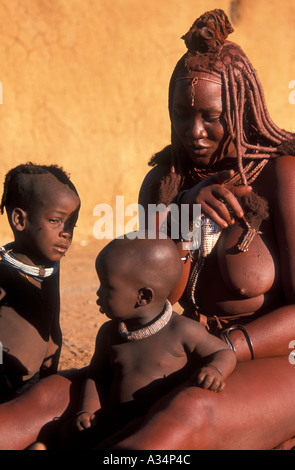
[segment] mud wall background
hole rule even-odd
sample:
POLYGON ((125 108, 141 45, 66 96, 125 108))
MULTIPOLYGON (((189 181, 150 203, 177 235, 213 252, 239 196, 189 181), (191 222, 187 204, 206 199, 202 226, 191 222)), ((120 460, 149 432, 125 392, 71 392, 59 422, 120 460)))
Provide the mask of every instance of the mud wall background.
MULTIPOLYGON (((275 122, 284 128, 295 131, 295 105, 289 102, 289 83, 295 79, 295 0, 213 0, 33 0, 0 0, 0 79, 3 88, 0 109, 0 180, 2 185, 5 173, 13 166, 30 160, 39 163, 58 163, 69 172, 81 195, 82 208, 75 239, 83 243, 93 237, 93 227, 96 220, 92 213, 96 204, 105 203, 114 207, 117 195, 124 196, 124 204, 136 203, 141 182, 148 169, 147 162, 152 154, 169 143, 170 129, 167 107, 167 94, 169 79, 174 65, 186 49, 180 38, 198 16, 208 9, 221 8, 227 12, 236 30, 230 37, 242 46, 257 69, 264 87, 270 113, 275 122)), ((10 240, 11 236, 6 217, 0 217, 0 234, 1 244, 10 240)))

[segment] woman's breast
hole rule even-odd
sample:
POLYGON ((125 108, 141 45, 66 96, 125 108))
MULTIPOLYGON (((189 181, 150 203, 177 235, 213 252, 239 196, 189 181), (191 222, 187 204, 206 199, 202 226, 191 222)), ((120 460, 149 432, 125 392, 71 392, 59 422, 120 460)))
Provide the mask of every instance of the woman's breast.
POLYGON ((248 298, 252 298, 264 294, 270 290, 275 280, 275 260, 268 247, 264 234, 260 235, 255 235, 246 252, 239 251, 238 246, 248 231, 237 224, 230 229, 226 231, 221 235, 217 248, 217 256, 219 271, 226 288, 237 295, 248 298))
POLYGON ((214 250, 207 258, 198 280, 196 294, 197 303, 206 313, 217 314, 231 314, 235 315, 255 312, 264 306, 267 292, 268 294, 274 288, 276 279, 276 262, 273 253, 275 244, 263 235, 256 235, 251 243, 247 252, 242 252, 237 248, 248 230, 237 224, 222 233, 214 250))

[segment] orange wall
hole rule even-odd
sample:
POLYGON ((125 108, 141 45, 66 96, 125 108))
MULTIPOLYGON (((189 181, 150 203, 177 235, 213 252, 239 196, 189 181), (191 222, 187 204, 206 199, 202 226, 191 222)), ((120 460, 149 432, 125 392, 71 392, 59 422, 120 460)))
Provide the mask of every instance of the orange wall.
MULTIPOLYGON (((125 195, 125 205, 136 202, 141 181, 147 170, 147 162, 151 155, 169 142, 170 130, 167 108, 167 88, 172 69, 185 48, 180 38, 199 15, 209 8, 223 8, 229 15, 234 11, 234 33, 230 37, 243 47, 259 72, 265 91, 271 115, 276 123, 295 132, 295 105, 290 104, 288 98, 291 91, 288 87, 291 80, 295 80, 295 0, 218 0, 104 0, 0 0, 0 80, 3 86, 3 102, 0 106, 0 145, 1 155, 0 178, 2 184, 5 174, 11 167, 29 160, 39 163, 58 163, 70 172, 82 198, 82 210, 76 233, 77 241, 93 237, 92 230, 96 219, 93 215, 94 205, 101 203, 114 204, 116 195, 125 195)), ((0 220, 1 244, 11 239, 5 215, 0 220)))

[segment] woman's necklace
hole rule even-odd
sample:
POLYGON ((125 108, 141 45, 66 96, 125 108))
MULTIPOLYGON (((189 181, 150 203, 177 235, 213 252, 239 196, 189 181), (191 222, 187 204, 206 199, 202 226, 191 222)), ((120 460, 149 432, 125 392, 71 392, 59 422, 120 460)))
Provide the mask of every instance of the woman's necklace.
POLYGON ((17 260, 12 254, 14 242, 7 244, 0 248, 0 256, 3 262, 7 264, 26 275, 28 275, 41 282, 45 279, 49 277, 58 271, 60 264, 59 262, 55 263, 52 267, 48 268, 33 266, 29 265, 17 260))
MULTIPOLYGON (((247 179, 248 184, 250 184, 257 178, 264 167, 269 161, 269 159, 256 160, 254 159, 245 165, 244 171, 247 179)), ((217 174, 221 170, 215 171, 209 171, 206 169, 197 169, 193 168, 195 169, 190 170, 190 175, 193 180, 198 180, 198 182, 202 181, 206 179, 210 176, 217 174)), ((233 185, 241 185, 242 181, 241 177, 238 171, 235 171, 235 175, 226 182, 233 185)))
POLYGON ((172 313, 172 307, 169 301, 166 299, 164 312, 162 313, 160 317, 151 323, 144 327, 133 331, 128 331, 126 324, 123 322, 119 322, 119 332, 122 338, 128 341, 135 341, 143 339, 151 336, 155 334, 165 327, 171 319, 172 313))

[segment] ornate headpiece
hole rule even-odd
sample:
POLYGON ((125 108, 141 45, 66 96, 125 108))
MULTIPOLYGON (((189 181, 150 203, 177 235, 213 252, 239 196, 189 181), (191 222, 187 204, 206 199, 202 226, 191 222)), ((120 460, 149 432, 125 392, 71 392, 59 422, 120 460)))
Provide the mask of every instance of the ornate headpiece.
POLYGON ((209 11, 200 16, 194 23, 190 29, 182 38, 184 40, 189 52, 207 54, 216 56, 219 52, 229 34, 233 32, 234 30, 226 14, 220 9, 214 9, 216 10, 209 11))

